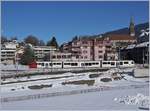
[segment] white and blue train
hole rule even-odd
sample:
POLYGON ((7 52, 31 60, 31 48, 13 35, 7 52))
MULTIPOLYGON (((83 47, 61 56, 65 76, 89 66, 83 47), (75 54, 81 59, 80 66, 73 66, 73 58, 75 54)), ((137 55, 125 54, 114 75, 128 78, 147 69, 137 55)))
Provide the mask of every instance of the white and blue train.
POLYGON ((65 62, 61 61, 49 61, 37 62, 37 68, 83 68, 81 67, 85 68, 83 67, 88 68, 86 67, 93 68, 91 67, 95 68, 97 67, 98 68, 110 68, 121 67, 119 68, 134 67, 135 65, 135 64, 133 60, 121 60, 119 61, 63 61, 65 62))

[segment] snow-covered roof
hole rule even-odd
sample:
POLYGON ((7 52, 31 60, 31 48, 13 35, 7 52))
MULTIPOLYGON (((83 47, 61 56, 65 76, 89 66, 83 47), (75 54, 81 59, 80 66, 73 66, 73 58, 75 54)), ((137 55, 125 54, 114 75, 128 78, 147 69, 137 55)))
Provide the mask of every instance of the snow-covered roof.
POLYGON ((127 45, 129 46, 125 49, 132 49, 137 45, 133 44, 131 45, 127 45))
POLYGON ((138 36, 141 37, 148 36, 150 33, 149 28, 148 28, 144 30, 141 30, 141 34, 138 36))
POLYGON ((144 43, 137 44, 136 47, 148 47, 149 46, 149 42, 142 42, 144 43))

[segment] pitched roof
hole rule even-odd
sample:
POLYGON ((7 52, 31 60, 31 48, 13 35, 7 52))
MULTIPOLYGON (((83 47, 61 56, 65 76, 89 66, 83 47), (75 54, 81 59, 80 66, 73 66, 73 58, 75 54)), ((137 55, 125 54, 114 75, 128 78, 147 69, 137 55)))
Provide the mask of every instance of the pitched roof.
POLYGON ((136 38, 132 36, 128 35, 120 34, 111 34, 106 36, 109 37, 110 40, 136 40, 136 38))

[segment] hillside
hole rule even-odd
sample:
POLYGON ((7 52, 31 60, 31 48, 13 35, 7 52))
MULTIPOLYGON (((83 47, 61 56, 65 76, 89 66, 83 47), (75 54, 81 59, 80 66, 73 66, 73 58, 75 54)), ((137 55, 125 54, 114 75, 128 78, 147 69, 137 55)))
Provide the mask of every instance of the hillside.
MULTIPOLYGON (((139 39, 141 34, 143 30, 145 30, 149 29, 149 22, 145 22, 147 23, 143 23, 141 24, 135 25, 135 34, 137 38, 138 39, 139 39)), ((129 34, 129 31, 127 27, 125 28, 124 28, 112 31, 108 32, 107 32, 103 35, 114 34, 129 34)), ((144 37, 146 42, 147 41, 149 40, 148 37, 148 36, 144 37)))
MULTIPOLYGON (((140 31, 143 30, 147 29, 148 27, 149 29, 149 23, 147 22, 148 23, 144 23, 136 25, 135 26, 135 30, 136 36, 139 36, 140 35, 140 31)), ((126 28, 124 28, 112 31, 104 33, 107 34, 129 34, 129 31, 127 26, 126 28)))

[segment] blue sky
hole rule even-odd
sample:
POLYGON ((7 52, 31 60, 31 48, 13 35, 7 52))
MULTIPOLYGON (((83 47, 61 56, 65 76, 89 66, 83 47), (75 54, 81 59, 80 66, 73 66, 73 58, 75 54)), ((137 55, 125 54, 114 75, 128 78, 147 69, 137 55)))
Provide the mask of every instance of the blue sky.
POLYGON ((127 27, 129 26, 130 18, 132 15, 134 18, 135 24, 144 23, 144 22, 148 22, 149 13, 148 12, 148 1, 138 1, 140 2, 134 1, 123 1, 125 2, 118 1, 116 2, 112 1, 106 2, 102 1, 92 2, 93 1, 85 2, 78 1, 72 2, 74 1, 63 2, 53 1, 41 2, 43 1, 36 2, 26 1, 22 2, 16 1, 11 2, 9 1, 4 1, 6 2, 2 2, 2 7, 1 5, 2 13, 2 33, 3 35, 8 37, 9 38, 13 36, 16 36, 19 40, 23 40, 26 36, 31 35, 37 36, 40 39, 44 40, 45 42, 49 40, 54 35, 59 43, 59 44, 70 40, 76 35, 86 35, 99 34, 121 28, 127 27))

